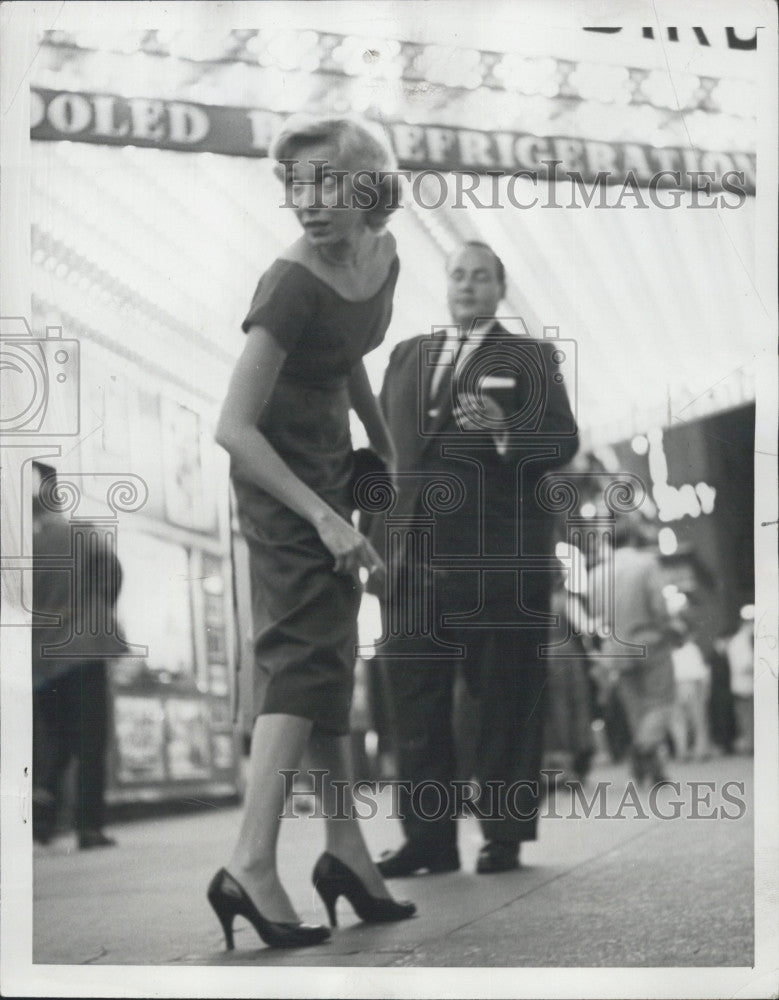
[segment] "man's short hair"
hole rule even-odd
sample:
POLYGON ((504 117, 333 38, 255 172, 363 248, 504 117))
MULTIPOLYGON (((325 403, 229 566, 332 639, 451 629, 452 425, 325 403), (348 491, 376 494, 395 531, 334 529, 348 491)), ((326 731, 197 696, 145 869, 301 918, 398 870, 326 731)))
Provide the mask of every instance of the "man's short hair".
POLYGON ((492 256, 495 262, 497 277, 501 285, 505 288, 506 284, 506 272, 504 263, 498 255, 490 245, 483 241, 477 240, 467 240, 452 251, 447 259, 447 265, 452 256, 460 250, 471 247, 488 251, 492 256))

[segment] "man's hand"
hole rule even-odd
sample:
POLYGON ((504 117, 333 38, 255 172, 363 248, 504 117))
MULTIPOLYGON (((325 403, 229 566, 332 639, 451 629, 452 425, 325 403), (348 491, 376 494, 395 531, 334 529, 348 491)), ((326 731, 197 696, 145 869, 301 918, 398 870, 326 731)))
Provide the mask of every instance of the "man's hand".
POLYGON ((494 440, 498 451, 502 453, 505 449, 507 441, 507 430, 493 426, 497 423, 505 423, 505 413, 497 402, 488 394, 482 393, 478 406, 471 396, 467 408, 458 405, 454 407, 453 414, 461 430, 468 432, 490 433, 494 440))

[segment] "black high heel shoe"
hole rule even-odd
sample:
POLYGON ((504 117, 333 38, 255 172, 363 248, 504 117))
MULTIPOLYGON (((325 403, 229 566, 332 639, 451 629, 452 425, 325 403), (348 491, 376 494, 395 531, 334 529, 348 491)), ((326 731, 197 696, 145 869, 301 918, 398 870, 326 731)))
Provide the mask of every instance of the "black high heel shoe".
POLYGON ((263 917, 241 886, 223 867, 216 874, 209 885, 207 896, 224 930, 227 951, 234 949, 233 926, 234 916, 242 916, 253 925, 259 936, 269 947, 282 948, 302 947, 322 943, 330 937, 330 931, 326 926, 287 922, 273 922, 263 917))
POLYGON ((407 901, 400 902, 387 898, 374 897, 369 893, 364 884, 350 868, 329 852, 324 852, 316 863, 312 876, 314 887, 321 897, 326 907, 331 927, 337 927, 336 904, 338 897, 342 895, 346 897, 361 920, 365 922, 390 922, 409 918, 415 914, 416 906, 413 902, 407 901))

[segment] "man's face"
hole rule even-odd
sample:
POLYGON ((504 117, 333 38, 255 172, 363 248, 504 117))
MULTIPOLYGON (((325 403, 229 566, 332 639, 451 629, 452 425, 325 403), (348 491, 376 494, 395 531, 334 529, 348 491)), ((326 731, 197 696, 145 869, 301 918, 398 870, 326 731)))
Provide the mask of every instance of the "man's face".
POLYGON ((464 247, 452 255, 447 266, 447 300, 453 322, 464 327, 470 326, 474 319, 493 317, 504 294, 505 290, 499 279, 496 259, 489 250, 478 247, 464 247))

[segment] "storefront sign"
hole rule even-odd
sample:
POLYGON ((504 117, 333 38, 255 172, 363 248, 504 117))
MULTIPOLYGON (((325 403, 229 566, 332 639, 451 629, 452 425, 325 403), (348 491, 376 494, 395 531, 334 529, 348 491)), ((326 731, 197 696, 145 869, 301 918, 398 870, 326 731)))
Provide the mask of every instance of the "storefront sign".
MULTIPOLYGON (((646 26, 640 29, 642 38, 674 43, 692 41, 701 46, 727 47, 732 50, 749 50, 753 51, 757 49, 757 30, 741 32, 733 27, 719 27, 715 29, 700 27, 683 27, 669 26, 661 28, 646 26)), ((626 29, 626 34, 636 34, 638 28, 624 29, 620 27, 584 27, 585 31, 616 35, 626 29)))
MULTIPOLYGON (((700 189, 701 173, 709 174, 712 188, 754 195, 756 163, 755 154, 744 152, 729 153, 624 142, 609 142, 562 136, 545 137, 508 131, 490 132, 429 124, 386 122, 401 169, 510 174, 523 171, 537 178, 572 178, 589 183, 598 182, 700 189)), ((64 140, 113 145, 127 145, 185 151, 264 157, 283 116, 266 110, 217 107, 178 101, 32 89, 31 137, 36 140, 64 140)))

